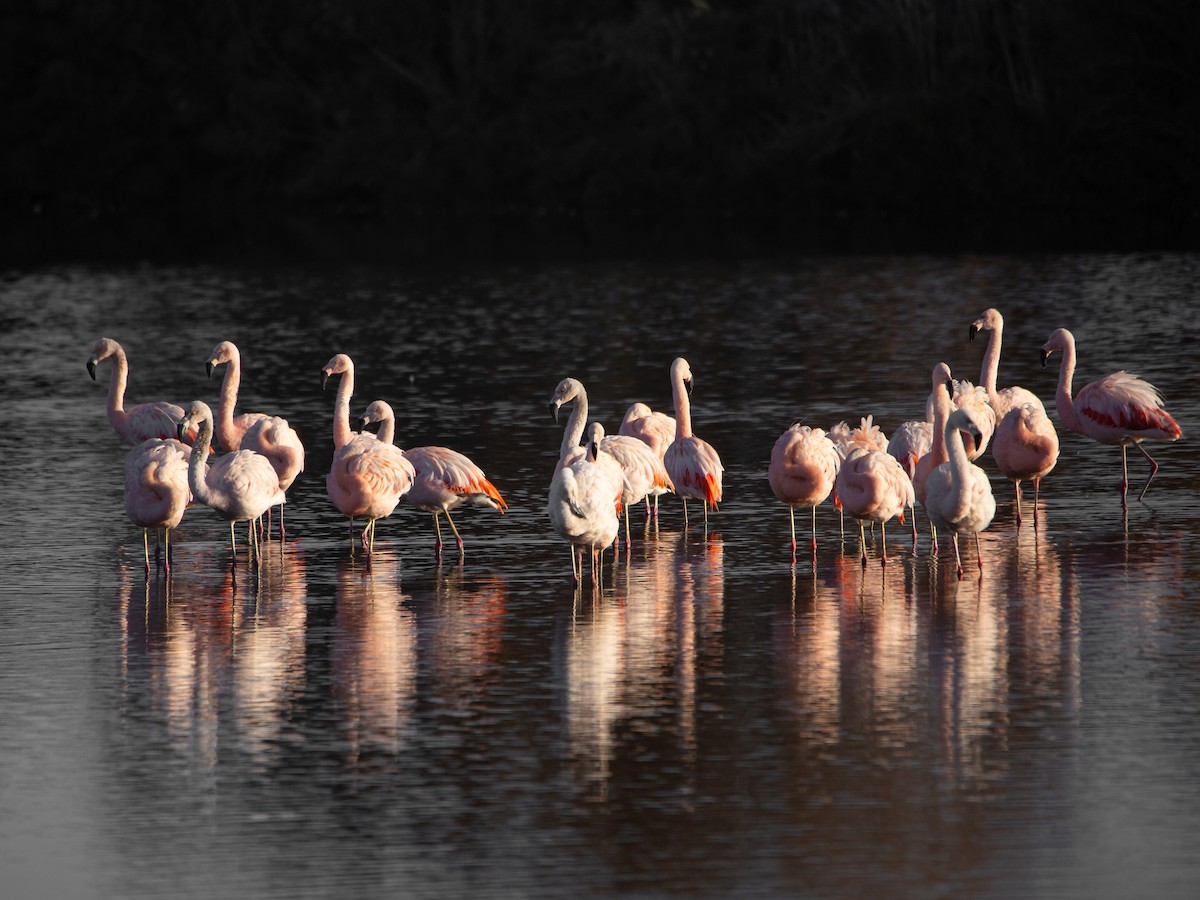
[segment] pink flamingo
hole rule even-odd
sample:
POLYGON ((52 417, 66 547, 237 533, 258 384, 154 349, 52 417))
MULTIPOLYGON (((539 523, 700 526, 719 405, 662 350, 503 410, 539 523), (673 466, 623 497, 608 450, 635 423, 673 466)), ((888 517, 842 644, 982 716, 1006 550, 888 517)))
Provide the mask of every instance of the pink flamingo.
POLYGON ((1015 484, 1016 524, 1019 529, 1022 521, 1020 484, 1022 480, 1033 479, 1035 492, 1034 521, 1036 525, 1038 514, 1037 507, 1040 482, 1055 466, 1059 455, 1059 440, 1055 429, 1043 407, 1030 403, 1024 403, 1009 408, 998 424, 993 439, 993 457, 1002 473, 1015 484))
MULTIPOLYGON (((86 365, 90 376, 95 382, 97 365, 106 359, 113 358, 113 367, 108 396, 107 416, 111 425, 124 441, 135 446, 150 438, 175 439, 177 435, 177 424, 184 415, 184 409, 176 404, 160 401, 137 405, 127 410, 123 409, 128 377, 128 361, 124 350, 117 341, 106 337, 94 342, 86 365)), ((197 434, 194 429, 182 437, 183 442, 191 446, 197 434)))
POLYGON ((556 419, 561 406, 569 402, 573 406, 560 447, 559 457, 550 487, 547 511, 555 531, 571 545, 572 574, 576 584, 582 582, 582 550, 587 547, 591 552, 593 582, 599 580, 603 550, 614 542, 619 532, 619 514, 623 485, 620 467, 612 457, 602 451, 597 440, 591 440, 585 449, 579 446, 587 416, 587 395, 582 383, 572 377, 561 381, 552 396, 551 403, 556 419), (580 559, 576 560, 576 547, 580 548, 580 559))
MULTIPOLYGON (((287 491, 304 466, 304 447, 297 433, 284 418, 263 413, 245 413, 235 416, 241 373, 240 353, 234 342, 224 341, 215 346, 206 363, 207 374, 211 378, 217 365, 226 365, 218 407, 216 412, 215 431, 216 441, 227 451, 247 449, 265 456, 276 471, 281 489, 287 491)), ((280 506, 280 534, 284 534, 283 510, 280 506)))
MULTIPOLYGON (((902 467, 911 480, 914 475, 917 462, 932 448, 934 424, 921 420, 907 420, 897 427, 887 445, 886 451, 899 461, 902 467)), ((918 541, 915 510, 912 511, 911 524, 914 552, 918 541)))
POLYGON ((612 457, 621 468, 623 486, 621 500, 623 510, 627 548, 630 544, 629 507, 653 496, 657 499, 659 495, 673 490, 673 486, 664 464, 649 445, 638 438, 626 435, 604 435, 602 425, 598 422, 592 422, 589 440, 598 443, 600 450, 612 457))
POLYGON ((372 554, 376 520, 391 515, 402 496, 411 489, 417 473, 401 449, 370 434, 354 434, 350 426, 349 406, 353 388, 354 372, 352 359, 344 354, 335 354, 323 368, 323 387, 333 374, 341 375, 333 416, 334 457, 326 481, 328 495, 337 509, 349 518, 352 532, 355 519, 362 518, 367 522, 361 533, 361 541, 368 555, 372 554))
POLYGON ((1076 361, 1075 339, 1068 329, 1060 328, 1051 333, 1041 352, 1042 367, 1046 366, 1051 353, 1057 350, 1063 352, 1056 398, 1056 405, 1063 425, 1100 443, 1120 446, 1122 454, 1122 500, 1124 505, 1128 487, 1126 447, 1133 443, 1151 463, 1150 475, 1138 498, 1143 498, 1159 466, 1140 443, 1145 439, 1174 441, 1182 437, 1181 427, 1163 407, 1161 397, 1154 386, 1138 377, 1122 370, 1087 384, 1072 399, 1072 382, 1076 361))
MULTIPOLYGON (((280 489, 276 473, 266 458, 247 449, 224 454, 208 465, 213 428, 213 414, 208 405, 195 400, 177 426, 180 435, 195 427, 198 433, 189 462, 189 487, 194 498, 215 510, 230 523, 231 549, 236 563, 235 522, 244 520, 253 523, 272 506, 285 502, 284 492, 280 489)), ((257 530, 252 528, 251 551, 255 549, 257 530)))
MULTIPOLYGON (((502 496, 480 467, 463 454, 442 446, 426 446, 404 450, 404 455, 416 471, 412 486, 403 496, 404 501, 415 508, 432 514, 436 533, 436 554, 441 555, 443 545, 438 515, 444 514, 455 536, 460 558, 464 556, 463 541, 450 515, 450 510, 464 504, 489 507, 501 512, 508 507, 502 496)), ((380 423, 377 439, 391 445, 394 441, 395 421, 393 408, 383 400, 376 400, 369 405, 360 420, 364 426, 374 422, 380 423)))
MULTIPOLYGON (((852 430, 846 421, 839 421, 827 432, 827 437, 837 450, 840 460, 844 460, 852 449, 859 447, 887 452, 889 442, 879 426, 873 424, 873 415, 860 418, 860 426, 852 430)), ((838 495, 836 479, 833 494, 835 508, 839 510, 839 520, 840 536, 844 541, 844 519, 845 511, 838 495)))
POLYGON ((881 562, 886 564, 886 522, 898 515, 903 523, 903 508, 915 504, 912 483, 898 461, 886 452, 864 441, 853 443, 838 471, 835 481, 835 488, 845 510, 859 525, 862 566, 866 568, 867 562, 864 527, 866 522, 881 522, 883 546, 881 562))
POLYGON ((798 506, 810 508, 812 523, 811 555, 816 558, 815 510, 832 492, 841 457, 822 429, 796 423, 780 435, 773 447, 768 468, 768 482, 777 499, 788 506, 791 525, 791 553, 794 562, 797 545, 795 533, 794 508, 798 506))
POLYGON ((703 501, 705 531, 708 527, 708 509, 711 504, 715 510, 722 499, 722 474, 724 470, 716 450, 708 443, 692 434, 689 395, 692 384, 692 376, 689 364, 682 358, 675 358, 670 369, 675 415, 677 422, 675 439, 668 447, 664 456, 664 463, 677 493, 683 499, 686 528, 688 522, 686 501, 689 496, 703 501))
MULTIPOLYGON (((977 386, 966 380, 958 380, 953 383, 951 394, 952 408, 961 408, 969 411, 979 430, 979 435, 964 433, 963 438, 968 458, 973 461, 983 454, 989 443, 996 424, 996 415, 990 404, 986 390, 981 386, 977 386)), ((934 401, 932 393, 926 403, 926 421, 932 421, 934 401)))
POLYGON ((963 532, 975 534, 978 566, 982 576, 983 566, 978 534, 991 523, 995 512, 995 502, 986 473, 968 461, 960 432, 979 430, 969 411, 956 408, 946 420, 944 434, 949 460, 936 468, 930 475, 926 484, 925 506, 930 519, 937 527, 952 530, 958 578, 962 579, 963 571, 958 544, 958 535, 963 532))
MULTIPOLYGON (((619 429, 618 435, 637 438, 647 444, 660 460, 664 459, 667 448, 674 439, 677 426, 675 419, 664 413, 653 411, 646 403, 636 402, 629 406, 619 429)), ((653 516, 657 517, 659 495, 669 491, 652 491, 646 499, 647 517, 651 514, 649 496, 654 496, 653 516)))
MULTIPOLYGON (((939 363, 932 369, 931 380, 931 396, 934 402, 934 409, 932 429, 933 441, 930 450, 919 459, 914 469, 912 477, 915 499, 924 506, 926 498, 926 483, 929 476, 937 467, 949 460, 945 439, 945 425, 951 411, 950 387, 953 383, 949 367, 944 363, 939 363)), ((931 542, 931 555, 938 555, 936 526, 930 520, 931 542)))
POLYGON ((124 497, 126 511, 133 524, 142 529, 146 575, 150 573, 147 532, 148 527, 156 529, 156 561, 159 555, 158 529, 163 529, 162 556, 166 573, 170 572, 169 531, 178 526, 191 498, 188 482, 189 461, 191 448, 176 439, 164 439, 152 438, 133 448, 126 456, 124 497))
POLYGON ((968 335, 971 342, 981 330, 990 332, 987 346, 981 368, 980 383, 985 391, 997 422, 1011 409, 1019 405, 1028 403, 1044 410, 1043 402, 1032 392, 1022 387, 1016 386, 1000 389, 996 387, 1003 332, 1003 318, 996 308, 988 308, 970 325, 968 335))

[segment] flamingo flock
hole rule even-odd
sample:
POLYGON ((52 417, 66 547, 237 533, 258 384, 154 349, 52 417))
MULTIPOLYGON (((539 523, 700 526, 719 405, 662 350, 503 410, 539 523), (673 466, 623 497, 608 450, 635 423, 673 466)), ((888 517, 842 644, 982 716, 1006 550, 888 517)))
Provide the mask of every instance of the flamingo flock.
MULTIPOLYGON (((826 430, 798 422, 783 431, 766 457, 769 490, 789 511, 791 559, 797 559, 795 509, 809 510, 811 556, 817 559, 816 508, 828 500, 858 526, 860 564, 868 566, 867 530, 879 525, 881 565, 888 563, 886 524, 910 514, 913 552, 918 552, 917 505, 929 521, 929 555, 938 555, 939 534, 950 533, 958 578, 964 573, 958 535, 973 536, 980 578, 985 568, 978 535, 992 524, 997 505, 987 473, 977 463, 990 445, 999 474, 1013 483, 1016 527, 1022 524, 1022 482, 1033 482, 1036 523, 1041 481, 1055 469, 1059 454, 1059 435, 1040 398, 1025 386, 996 387, 1005 321, 997 309, 987 309, 969 325, 968 339, 988 333, 978 386, 954 378, 944 361, 933 365, 924 418, 901 422, 889 442, 870 414, 854 428, 843 421, 826 430)), ((145 572, 151 574, 148 529, 162 530, 154 558, 170 573, 170 535, 191 505, 207 505, 229 524, 232 565, 238 558, 234 523, 246 521, 250 556, 262 553, 264 516, 278 505, 280 541, 287 494, 305 468, 305 446, 286 418, 267 412, 237 413, 243 359, 236 344, 220 341, 204 361, 209 378, 225 366, 215 412, 203 399, 184 406, 161 401, 125 407, 130 365, 124 349, 112 338, 100 338, 91 348, 86 368, 94 381, 100 363, 112 361, 106 416, 121 439, 132 446, 125 459, 125 504, 128 518, 142 530, 145 572)), ((644 504, 646 521, 658 520, 660 496, 673 493, 681 499, 684 528, 689 529, 688 499, 701 503, 704 531, 723 500, 725 468, 715 446, 693 432, 691 365, 678 356, 666 371, 673 416, 638 401, 629 406, 615 435, 588 417, 588 393, 578 378, 562 378, 550 397, 556 421, 563 406, 571 407, 547 491, 546 514, 555 533, 570 546, 572 580, 583 582, 587 557, 593 582, 602 579, 604 550, 620 545, 623 521, 626 548, 631 544, 630 508, 644 504)), ((395 409, 384 400, 375 400, 353 418, 354 365, 349 355, 337 353, 321 368, 322 386, 337 378, 332 421, 333 459, 325 481, 330 505, 349 520, 352 552, 373 553, 377 522, 392 515, 401 502, 433 515, 436 557, 444 552, 440 520, 444 515, 462 560, 466 545, 450 510, 476 505, 503 513, 509 505, 482 468, 464 454, 443 446, 397 447, 395 409)), ((1072 391, 1077 348, 1071 331, 1058 327, 1040 349, 1043 369, 1056 351, 1062 354, 1055 400, 1060 425, 1103 444, 1119 445, 1122 455, 1121 499, 1126 505, 1129 481, 1126 447, 1136 445, 1151 465, 1137 499, 1143 500, 1159 467, 1142 442, 1179 440, 1183 432, 1151 384, 1122 370, 1072 391)))

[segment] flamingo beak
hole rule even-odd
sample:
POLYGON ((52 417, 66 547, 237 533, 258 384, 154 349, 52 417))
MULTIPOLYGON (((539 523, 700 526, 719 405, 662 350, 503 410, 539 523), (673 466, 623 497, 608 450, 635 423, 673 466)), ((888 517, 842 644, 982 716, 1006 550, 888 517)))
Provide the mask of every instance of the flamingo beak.
POLYGON ((97 360, 93 359, 89 359, 86 364, 88 372, 92 380, 95 381, 96 377, 97 360))
POLYGON ((325 389, 329 378, 331 373, 327 370, 322 370, 322 389, 325 389))
POLYGON ((358 421, 358 427, 357 432, 362 433, 365 429, 369 420, 365 417, 361 417, 358 421))
POLYGON ((1047 367, 1048 360, 1051 354, 1052 353, 1044 348, 1040 352, 1041 367, 1044 369, 1047 367))
POLYGON ((970 342, 973 342, 977 333, 981 330, 975 322, 969 328, 968 338, 970 342))
POLYGON ((561 405, 557 400, 551 402, 551 406, 554 419, 556 423, 559 421, 559 412, 561 405))
POLYGON ((953 398, 954 390, 954 384, 953 379, 948 379, 946 382, 946 386, 949 393, 953 398))
POLYGON ((177 435, 179 440, 183 441, 186 435, 188 428, 188 421, 186 417, 177 424, 177 435))
POLYGON ((206 364, 206 373, 208 378, 211 379, 215 368, 215 363, 211 360, 207 360, 205 366, 206 364))
POLYGON ((687 389, 688 395, 690 397, 692 393, 694 384, 693 379, 689 377, 690 378, 685 379, 684 383, 687 389))

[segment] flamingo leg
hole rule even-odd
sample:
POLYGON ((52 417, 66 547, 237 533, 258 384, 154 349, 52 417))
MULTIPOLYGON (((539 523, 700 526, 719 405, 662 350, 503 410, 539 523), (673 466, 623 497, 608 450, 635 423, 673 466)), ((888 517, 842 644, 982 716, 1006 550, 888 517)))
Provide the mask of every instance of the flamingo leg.
MULTIPOLYGON (((440 531, 439 514, 434 511, 433 516, 435 527, 436 536, 435 553, 440 556, 443 546, 442 536, 440 531)), ((447 516, 449 518, 448 513, 447 516)))
POLYGON ((881 521, 881 532, 882 548, 881 565, 886 565, 887 560, 886 539, 886 523, 881 521))
POLYGON ((790 544, 793 562, 795 560, 797 544, 795 533, 794 506, 789 503, 789 512, 791 528, 791 544, 790 544))
POLYGON ((1141 501, 1149 487, 1151 481, 1159 469, 1159 464, 1149 455, 1140 442, 1135 445, 1149 461, 1151 466, 1151 470, 1150 475, 1138 497, 1139 502, 1141 501))
POLYGON ((464 556, 464 543, 462 538, 453 522, 448 510, 444 510, 448 522, 455 536, 457 548, 458 549, 460 558, 464 556))
POLYGON ((145 572, 148 577, 151 568, 150 566, 148 550, 148 544, 147 529, 143 528, 144 553, 145 563, 145 572))
MULTIPOLYGON (((812 537, 812 541, 811 546, 813 559, 816 559, 817 546, 816 531, 815 504, 814 506, 810 507, 811 511, 812 537)), ((793 547, 793 556, 794 554, 794 545, 793 547)), ((794 537, 793 539, 793 546, 794 544, 794 537)))
POLYGON ((975 532, 975 538, 978 566, 981 577, 983 572, 983 565, 979 533, 975 532))
POLYGON ((707 535, 708 529, 708 512, 709 504, 707 500, 703 502, 704 518, 704 530, 707 535))
POLYGON ((955 552, 957 577, 961 580, 964 572, 959 552, 958 537, 957 530, 952 535, 952 540, 955 552))
POLYGON ((582 566, 582 556, 577 560, 576 550, 574 545, 570 545, 571 563, 573 579, 574 583, 578 584, 581 580, 582 576, 581 570, 582 566))
POLYGON ((280 503, 280 516, 279 529, 281 544, 285 539, 284 516, 284 504, 280 503))
MULTIPOLYGON (((1014 481, 1015 489, 1016 524, 1018 529, 1019 529, 1022 523, 1021 498, 1020 480, 1014 481)), ((1035 517, 1036 515, 1036 506, 1035 508, 1035 517)))
POLYGON ((865 542, 865 534, 862 522, 860 521, 859 525, 861 558, 861 564, 864 570, 867 566, 867 556, 865 542))
POLYGON ((164 563, 165 571, 168 575, 170 572, 171 564, 170 560, 171 556, 170 539, 170 528, 164 528, 163 536, 164 540, 164 563))
POLYGON ((683 503, 685 522, 685 529, 688 524, 687 501, 687 497, 682 497, 683 503))
POLYGON ((936 526, 930 520, 931 547, 930 555, 936 557, 939 552, 938 547, 936 526))
POLYGON ((627 550, 631 544, 629 515, 628 506, 623 509, 624 514, 626 543, 627 550))
POLYGON ((659 498, 657 494, 654 499, 654 518, 657 522, 659 511, 659 498))
POLYGON ((914 552, 916 551, 918 540, 918 533, 916 524, 915 507, 911 506, 910 507, 911 527, 914 552))
POLYGON ((1126 450, 1126 445, 1122 444, 1121 446, 1122 460, 1122 481, 1121 485, 1122 499, 1124 504, 1128 486, 1128 485, 1126 450))
POLYGON ((1035 490, 1034 513, 1033 512, 1035 526, 1038 524, 1038 506, 1040 482, 1040 478, 1035 478, 1034 481, 1035 490))

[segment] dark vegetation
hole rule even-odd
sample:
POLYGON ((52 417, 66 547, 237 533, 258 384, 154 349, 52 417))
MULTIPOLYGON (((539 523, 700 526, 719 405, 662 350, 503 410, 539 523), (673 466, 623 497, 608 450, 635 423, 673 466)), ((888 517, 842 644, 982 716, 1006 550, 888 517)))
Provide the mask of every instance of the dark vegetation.
POLYGON ((1200 179, 1200 4, 1162 0, 592 0, 177 0, 25 0, 0 10, 0 89, 2 93, 0 198, 9 211, 50 210, 76 215, 237 205, 301 207, 346 216, 565 210, 829 216, 839 211, 889 210, 901 215, 1141 212, 1185 218, 1195 215, 1200 179))

